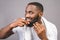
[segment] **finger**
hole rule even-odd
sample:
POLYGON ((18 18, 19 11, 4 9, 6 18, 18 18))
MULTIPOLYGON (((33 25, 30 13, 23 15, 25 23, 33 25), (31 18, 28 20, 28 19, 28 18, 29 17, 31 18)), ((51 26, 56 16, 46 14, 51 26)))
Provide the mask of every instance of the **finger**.
POLYGON ((35 24, 38 26, 36 27, 41 29, 43 27, 40 25, 43 25, 37 22, 35 24))
POLYGON ((39 27, 41 26, 37 24, 37 23, 33 24, 37 26, 36 27, 35 29, 40 30, 43 28, 39 27))
POLYGON ((33 24, 34 26, 35 31, 38 33, 40 31, 35 24, 33 24))
POLYGON ((18 26, 23 27, 21 26, 25 26, 22 24, 18 24, 18 26))
POLYGON ((38 30, 36 29, 38 29, 36 25, 34 23, 33 26, 34 24, 34 29, 38 30))
POLYGON ((39 29, 39 26, 36 22, 35 24, 37 29, 39 29))
POLYGON ((38 26, 40 26, 40 23, 36 22, 35 24, 38 26))
POLYGON ((37 27, 34 23, 33 26, 34 24, 34 28, 37 32, 37 28, 35 27, 37 27))
POLYGON ((33 25, 34 25, 34 28, 38 27, 34 24, 33 25))
POLYGON ((25 23, 19 22, 18 25, 21 26, 19 25, 24 26, 25 24, 25 23))
POLYGON ((22 23, 29 24, 29 22, 22 18, 18 18, 17 21, 24 22, 22 23))
POLYGON ((40 24, 37 22, 36 21, 36 25, 39 25, 36 27, 42 31, 46 29, 45 28, 44 25, 40 24))
POLYGON ((34 28, 35 30, 38 34, 41 33, 42 29, 41 31, 41 28, 38 28, 34 23, 34 28))
POLYGON ((26 24, 29 24, 29 22, 24 19, 21 19, 22 22, 26 24))
POLYGON ((25 25, 18 24, 18 26, 23 27, 25 25))
POLYGON ((24 24, 26 23, 20 22, 17 23, 20 24, 24 24))
POLYGON ((29 24, 29 22, 25 20, 26 21, 22 21, 23 23, 28 24, 29 24))

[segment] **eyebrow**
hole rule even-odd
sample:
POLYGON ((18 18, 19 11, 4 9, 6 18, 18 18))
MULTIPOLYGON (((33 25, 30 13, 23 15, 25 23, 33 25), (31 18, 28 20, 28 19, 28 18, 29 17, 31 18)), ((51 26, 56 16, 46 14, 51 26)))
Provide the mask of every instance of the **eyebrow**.
POLYGON ((27 12, 33 12, 31 11, 24 11, 27 12))

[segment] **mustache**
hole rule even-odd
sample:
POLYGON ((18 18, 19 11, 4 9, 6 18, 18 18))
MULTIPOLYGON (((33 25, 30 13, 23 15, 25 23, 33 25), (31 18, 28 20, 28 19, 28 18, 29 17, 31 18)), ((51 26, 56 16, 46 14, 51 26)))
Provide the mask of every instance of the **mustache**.
POLYGON ((30 19, 31 20, 33 18, 26 17, 25 20, 30 19))
MULTIPOLYGON (((32 27, 33 25, 33 23, 37 22, 39 18, 38 17, 34 18, 30 23, 31 24, 27 24, 27 26, 32 27)), ((27 19, 31 19, 33 18, 26 18, 27 21, 27 19)))

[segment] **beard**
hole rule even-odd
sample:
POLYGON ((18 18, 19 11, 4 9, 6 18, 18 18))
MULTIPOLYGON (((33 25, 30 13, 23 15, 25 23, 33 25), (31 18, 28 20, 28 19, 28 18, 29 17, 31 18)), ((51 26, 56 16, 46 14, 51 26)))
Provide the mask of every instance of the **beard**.
MULTIPOLYGON (((34 25, 32 24, 36 22, 40 19, 39 18, 38 16, 34 18, 30 23, 31 24, 27 24, 28 27, 32 27, 34 25)), ((30 19, 31 19, 31 18, 30 17, 30 19)))

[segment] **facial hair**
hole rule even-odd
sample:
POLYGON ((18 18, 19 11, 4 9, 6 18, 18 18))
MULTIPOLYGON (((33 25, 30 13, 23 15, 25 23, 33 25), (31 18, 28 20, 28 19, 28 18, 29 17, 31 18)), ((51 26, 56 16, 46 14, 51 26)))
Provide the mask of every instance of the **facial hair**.
POLYGON ((31 27, 33 26, 33 23, 37 22, 39 19, 38 15, 37 17, 36 17, 30 22, 31 23, 26 26, 31 27))

